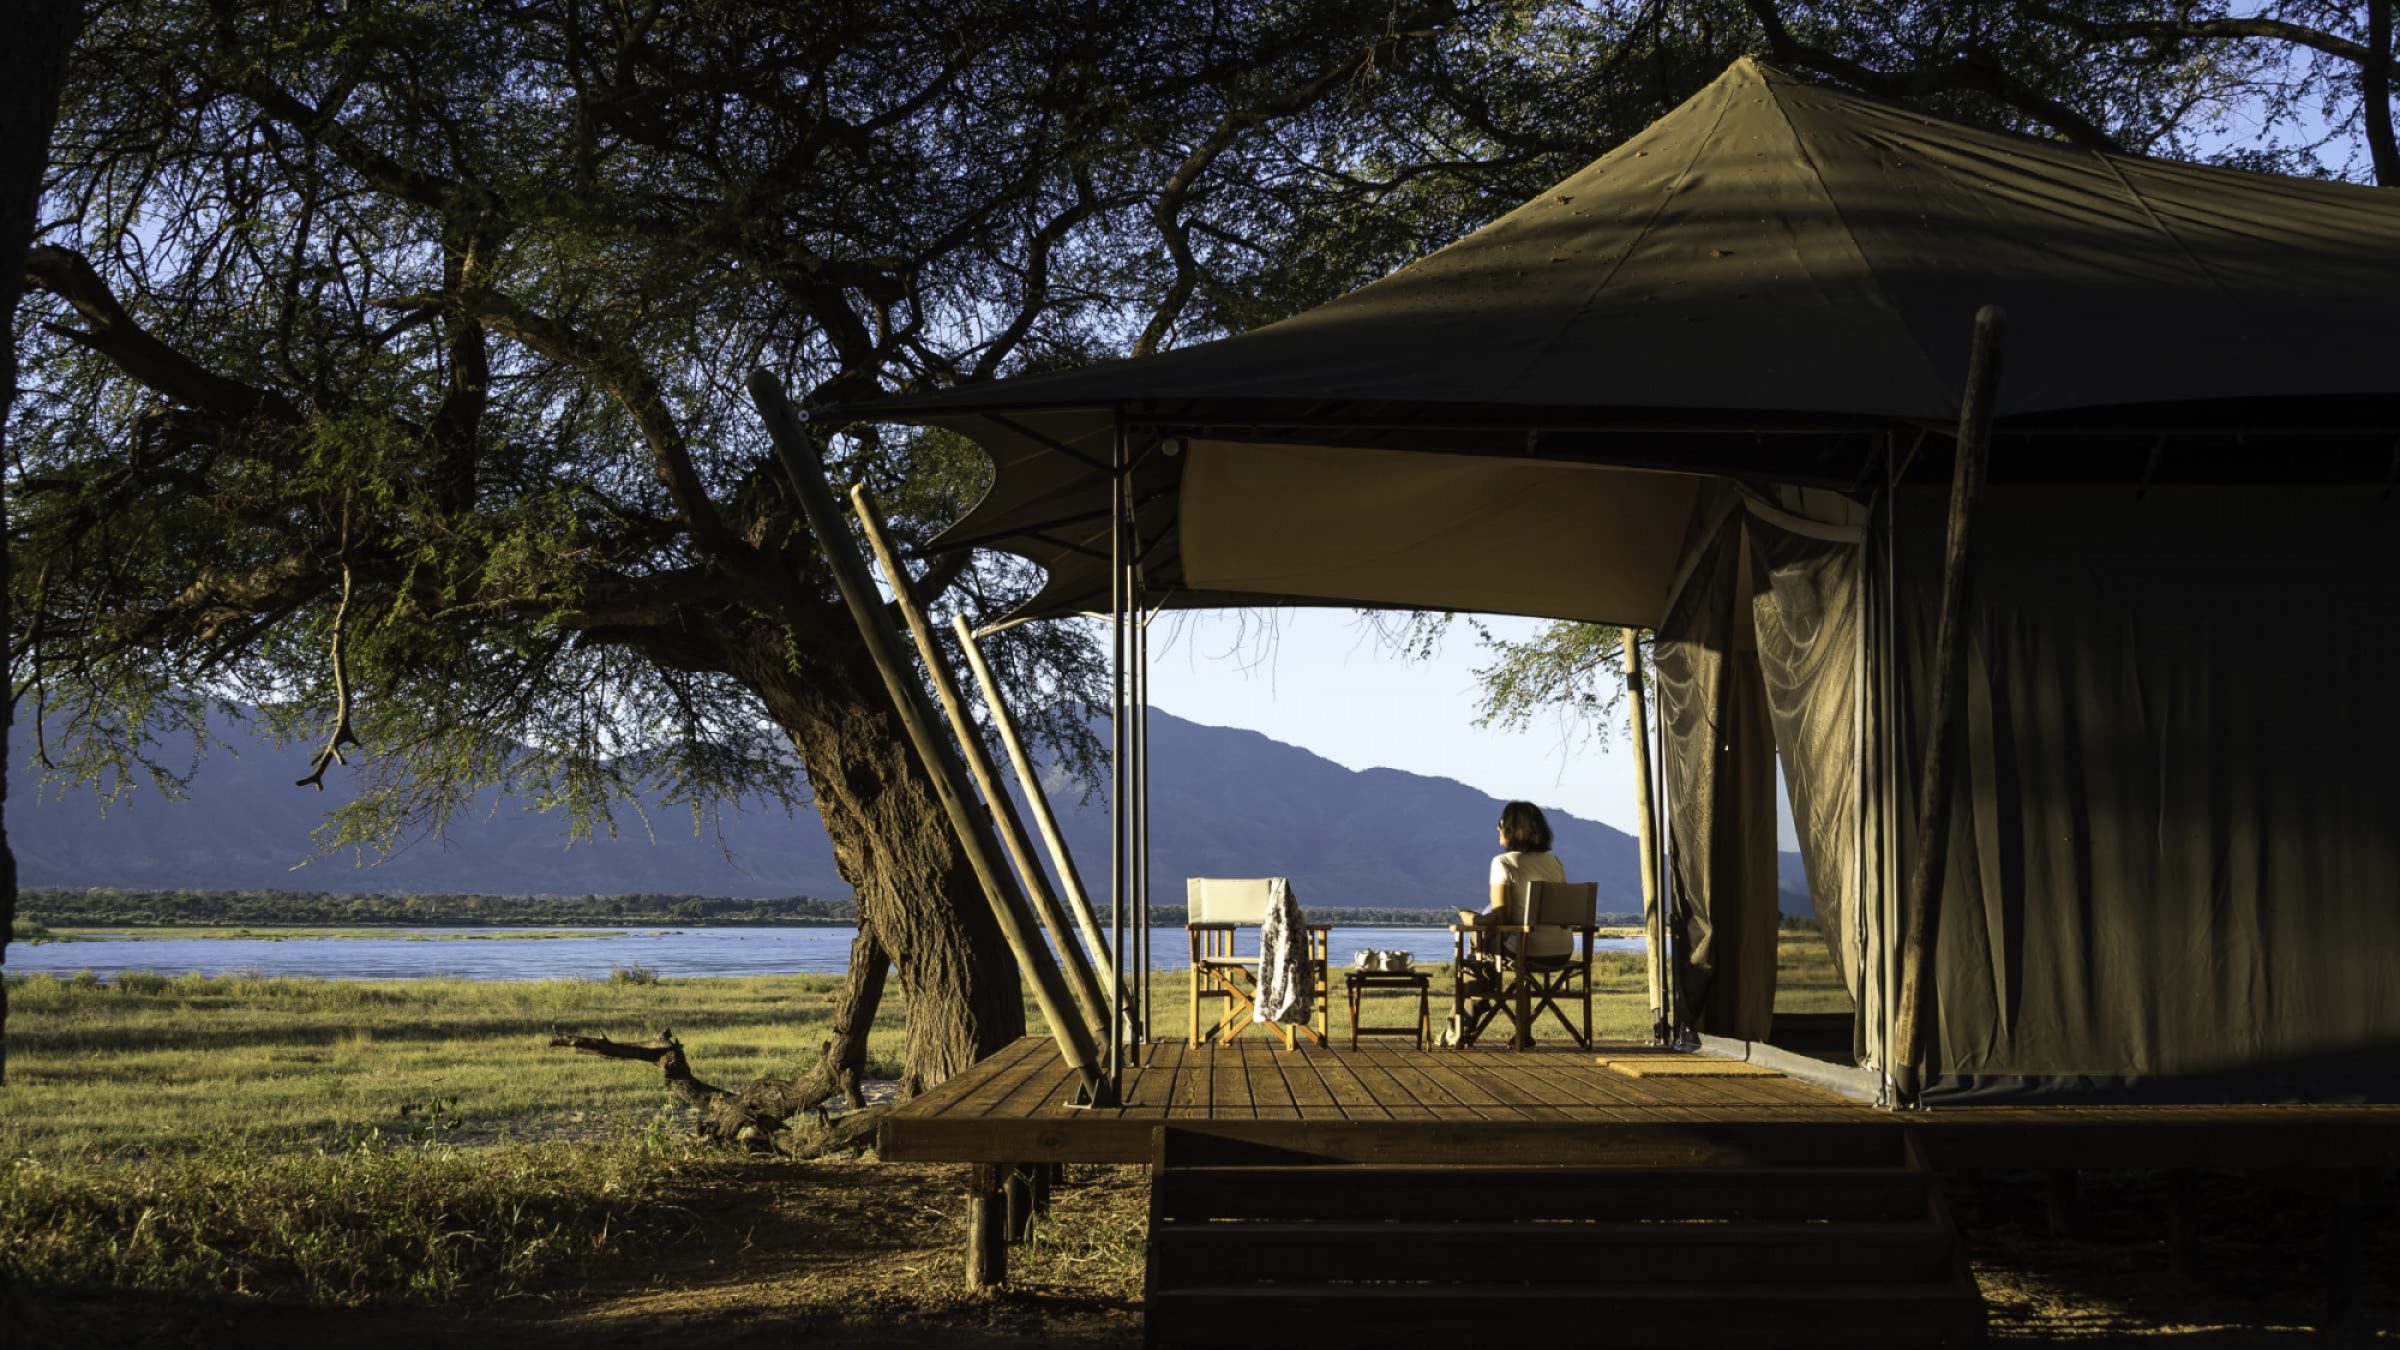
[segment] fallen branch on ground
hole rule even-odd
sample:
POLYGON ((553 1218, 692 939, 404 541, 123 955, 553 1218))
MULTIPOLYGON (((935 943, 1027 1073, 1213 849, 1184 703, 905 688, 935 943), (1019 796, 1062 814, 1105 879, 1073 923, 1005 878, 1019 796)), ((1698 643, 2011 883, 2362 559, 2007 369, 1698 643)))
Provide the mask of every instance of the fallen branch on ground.
MULTIPOLYGON (((798 1079, 762 1077, 737 1092, 705 1082, 693 1073, 681 1042, 666 1028, 647 1043, 618 1042, 606 1037, 553 1033, 549 1046, 607 1058, 640 1060, 658 1065, 670 1094, 697 1111, 697 1133, 704 1138, 761 1152, 773 1151, 790 1118, 838 1095, 850 1101, 860 1100, 854 1075, 846 1077, 829 1063, 798 1079)), ((841 1150, 812 1139, 811 1154, 841 1150)), ((872 1111, 845 1116, 834 1128, 843 1133, 849 1122, 872 1111)))

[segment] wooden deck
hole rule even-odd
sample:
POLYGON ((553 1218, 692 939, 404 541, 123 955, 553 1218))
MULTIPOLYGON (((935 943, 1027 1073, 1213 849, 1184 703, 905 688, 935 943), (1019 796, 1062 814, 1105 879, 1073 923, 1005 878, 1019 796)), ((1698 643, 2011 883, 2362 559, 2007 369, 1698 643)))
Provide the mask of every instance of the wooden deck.
POLYGON ((2319 1106, 1956 1108, 1908 1115, 1880 1110, 1785 1077, 1632 1077, 1601 1065, 1607 1055, 1652 1053, 1647 1046, 1461 1052, 1381 1046, 1283 1051, 1259 1039, 1191 1050, 1178 1040, 1159 1044, 1128 1076, 1125 1104, 1100 1110, 1070 1108, 1073 1080, 1048 1038, 1027 1037, 893 1112, 882 1127, 880 1151, 895 1161, 1147 1163, 1153 1128, 1168 1123, 1197 1125, 1257 1142, 1373 1158, 1553 1153, 1565 1142, 1606 1139, 1673 1158, 1703 1146, 1721 1151, 1757 1139, 1907 1129, 1938 1167, 2298 1168, 2400 1167, 2400 1106, 2319 1106))

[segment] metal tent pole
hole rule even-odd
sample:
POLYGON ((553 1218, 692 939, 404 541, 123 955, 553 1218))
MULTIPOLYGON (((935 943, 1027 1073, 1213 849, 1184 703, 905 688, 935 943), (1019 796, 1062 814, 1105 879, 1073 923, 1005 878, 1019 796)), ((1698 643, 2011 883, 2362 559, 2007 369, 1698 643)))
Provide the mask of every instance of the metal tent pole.
POLYGON ((1645 688, 1638 629, 1626 626, 1621 631, 1637 794, 1637 820, 1645 945, 1648 959, 1648 991, 1653 1020, 1653 1040, 1664 1043, 1670 1035, 1665 1005, 1664 926, 1660 903, 1660 878, 1654 815, 1655 809, 1645 688))
POLYGON ((1139 1013, 1140 1035, 1145 1045, 1151 1040, 1153 983, 1151 898, 1150 887, 1151 826, 1149 764, 1150 733, 1149 722, 1150 700, 1148 635, 1149 615, 1142 587, 1135 590, 1143 603, 1138 607, 1134 635, 1136 710, 1133 723, 1136 733, 1135 776, 1136 825, 1133 863, 1138 901, 1139 1013))
POLYGON ((1111 928, 1112 978, 1110 990, 1111 1034, 1107 1062, 1111 1082, 1122 1085, 1127 1024, 1125 1000, 1126 872, 1127 839, 1126 782, 1127 720, 1125 715, 1127 647, 1125 577, 1126 438, 1120 417, 1111 440, 1111 712, 1112 734, 1111 769, 1111 928))
POLYGON ((1067 1064, 1076 1075, 1087 1104, 1114 1103, 1117 1085, 1100 1073, 1097 1052, 1059 973, 1007 879, 988 827, 973 811, 963 769, 934 735, 935 716, 922 686, 913 676, 862 558, 852 541, 811 438, 788 405, 779 380, 760 369, 751 373, 747 385, 807 520, 906 731, 1013 955, 1033 978, 1036 1001, 1067 1064))

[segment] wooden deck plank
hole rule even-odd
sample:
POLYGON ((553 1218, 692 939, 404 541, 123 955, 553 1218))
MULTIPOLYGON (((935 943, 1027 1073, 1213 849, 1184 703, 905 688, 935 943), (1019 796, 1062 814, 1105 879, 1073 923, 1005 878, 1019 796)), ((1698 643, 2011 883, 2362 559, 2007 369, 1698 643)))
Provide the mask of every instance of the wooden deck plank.
POLYGON ((1392 1112, 1358 1076, 1345 1053, 1331 1051, 1315 1061, 1317 1071, 1346 1119, 1356 1121, 1377 1121, 1393 1119, 1392 1112))
POLYGON ((1194 1048, 1179 1042, 1175 1048, 1179 1057, 1177 1071, 1168 1107, 1168 1117, 1173 1120, 1207 1119, 1209 1114, 1213 1087, 1210 1060, 1211 1051, 1205 1048, 1194 1048))
POLYGON ((1303 1049, 1285 1057, 1284 1078, 1300 1116, 1305 1119, 1348 1119, 1325 1083, 1318 1068, 1318 1062, 1327 1052, 1314 1049, 1303 1049))
POLYGON ((1015 1091, 1026 1078, 1038 1073, 1045 1058, 1057 1059, 1056 1047, 1043 1040, 1025 1038, 982 1062, 968 1072, 985 1071, 983 1078, 944 1113, 955 1116, 985 1116, 1015 1091))
POLYGON ((1289 1063, 1306 1052, 1298 1050, 1286 1051, 1271 1045, 1246 1056, 1253 1096, 1253 1107, 1258 1119, 1302 1119, 1302 1114, 1288 1080, 1289 1063))
POLYGON ((1545 1120, 1590 1119, 1576 1103, 1562 1100, 1562 1095, 1548 1084, 1530 1076, 1519 1066, 1500 1066, 1461 1062, 1454 1071, 1460 1080, 1487 1094, 1497 1103, 1512 1108, 1523 1118, 1545 1120))
POLYGON ((996 1079, 1009 1069, 1022 1063, 1027 1052, 1026 1040, 1021 1039, 956 1075, 932 1091, 895 1108, 894 1114, 921 1117, 954 1113, 964 1109, 970 1114, 979 1113, 981 1105, 1004 1089, 996 1086, 996 1079))
POLYGON ((1419 1055, 1415 1052, 1380 1048, 1373 1051, 1362 1050, 1354 1053, 1379 1055, 1382 1067, 1423 1105, 1440 1113, 1454 1105, 1472 1113, 1475 1118, 1489 1120, 1524 1119, 1525 1114, 1501 1101, 1467 1079, 1454 1065, 1457 1057, 1441 1058, 1419 1055))
POLYGON ((1602 1072, 1597 1066, 1555 1056, 1528 1055, 1519 1072, 1551 1094, 1553 1098, 1574 1105, 1578 1117, 1606 1121, 1622 1121, 1635 1118, 1622 1108, 1619 1099, 1600 1085, 1598 1080, 1602 1072))
POLYGON ((1209 1119, 1255 1120, 1255 1110, 1242 1057, 1242 1048, 1237 1044, 1210 1044, 1201 1049, 1210 1079, 1209 1119))
MULTIPOLYGON (((1345 1063, 1377 1101, 1383 1104, 1394 1120, 1440 1120, 1444 1114, 1421 1101, 1409 1087, 1403 1084, 1369 1051, 1345 1052, 1345 1063)), ((1482 1119, 1479 1115, 1461 1114, 1464 1119, 1482 1119)))

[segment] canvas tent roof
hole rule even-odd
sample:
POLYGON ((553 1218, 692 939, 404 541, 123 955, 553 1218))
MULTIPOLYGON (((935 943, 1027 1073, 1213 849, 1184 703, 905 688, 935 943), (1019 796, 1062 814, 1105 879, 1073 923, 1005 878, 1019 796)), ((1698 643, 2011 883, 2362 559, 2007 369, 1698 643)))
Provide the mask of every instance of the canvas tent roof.
POLYGON ((1354 293, 1260 330, 1158 356, 841 409, 841 416, 945 424, 981 442, 997 466, 991 492, 943 541, 1006 548, 1045 566, 1051 580, 1025 614, 1065 613, 1106 604, 1110 444, 1121 416, 1189 453, 1144 452, 1133 476, 1148 585, 1171 604, 1326 602, 1451 607, 1652 624, 1664 603, 1701 472, 1837 484, 1856 472, 1863 438, 1893 425, 1944 427, 1954 416, 1972 313, 1986 303, 2006 308, 2012 335, 1997 413, 2052 424, 2183 404, 2204 424, 2235 400, 2290 416, 2400 426, 2400 194, 2106 154, 1985 130, 1800 81, 1745 58, 1682 106, 1547 193, 1470 236, 1354 293))

